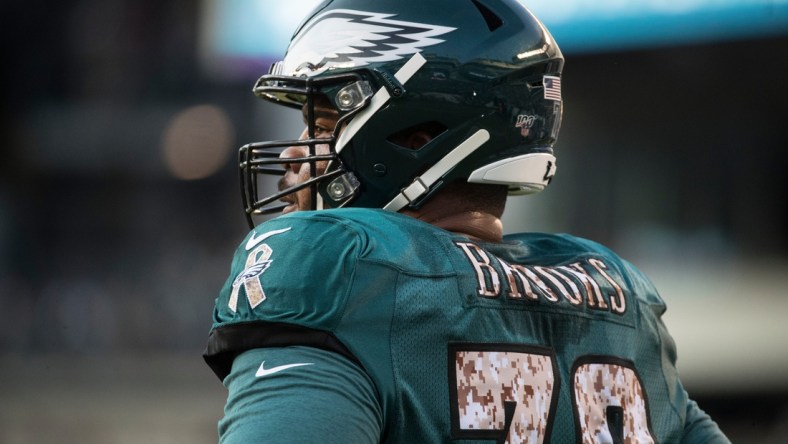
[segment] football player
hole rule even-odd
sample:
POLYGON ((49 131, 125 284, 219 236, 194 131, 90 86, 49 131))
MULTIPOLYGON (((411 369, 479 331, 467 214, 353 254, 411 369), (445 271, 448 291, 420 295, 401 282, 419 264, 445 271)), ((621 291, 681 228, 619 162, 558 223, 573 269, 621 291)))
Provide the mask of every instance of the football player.
POLYGON ((638 269, 598 243, 567 235, 529 233, 504 235, 501 218, 507 195, 540 192, 550 183, 557 168, 553 150, 562 117, 561 77, 564 60, 558 46, 544 26, 517 0, 328 0, 315 9, 296 30, 284 59, 254 85, 254 93, 265 100, 301 110, 306 124, 300 139, 249 144, 240 150, 242 196, 251 231, 238 248, 228 278, 217 299, 205 359, 229 390, 224 416, 218 427, 222 443, 441 443, 456 442, 541 443, 728 443, 716 424, 687 395, 676 372, 676 347, 660 318, 666 307, 651 282, 638 269), (258 176, 279 173, 278 189, 266 196, 258 176), (282 214, 257 225, 258 215, 282 214))

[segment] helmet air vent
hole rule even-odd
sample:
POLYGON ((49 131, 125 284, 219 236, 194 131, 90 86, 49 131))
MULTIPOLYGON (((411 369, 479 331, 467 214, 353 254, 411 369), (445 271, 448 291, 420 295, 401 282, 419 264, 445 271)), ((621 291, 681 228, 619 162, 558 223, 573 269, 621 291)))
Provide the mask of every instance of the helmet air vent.
POLYGON ((502 19, 487 7, 478 0, 471 0, 476 7, 479 11, 484 19, 490 31, 493 32, 504 24, 502 19))
POLYGON ((434 121, 430 121, 415 125, 399 131, 387 137, 387 141, 403 148, 414 150, 418 150, 428 141, 435 138, 448 130, 447 126, 439 122, 434 121), (427 135, 426 139, 418 136, 421 134, 427 135))

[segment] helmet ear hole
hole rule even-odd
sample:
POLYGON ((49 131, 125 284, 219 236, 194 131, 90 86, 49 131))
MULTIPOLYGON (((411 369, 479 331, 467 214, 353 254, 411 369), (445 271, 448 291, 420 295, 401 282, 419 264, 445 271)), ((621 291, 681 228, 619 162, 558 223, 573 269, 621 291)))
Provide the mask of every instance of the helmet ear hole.
POLYGON ((428 142, 446 131, 449 127, 439 122, 431 121, 421 123, 399 131, 387 137, 387 141, 400 147, 416 151, 423 147, 428 142))

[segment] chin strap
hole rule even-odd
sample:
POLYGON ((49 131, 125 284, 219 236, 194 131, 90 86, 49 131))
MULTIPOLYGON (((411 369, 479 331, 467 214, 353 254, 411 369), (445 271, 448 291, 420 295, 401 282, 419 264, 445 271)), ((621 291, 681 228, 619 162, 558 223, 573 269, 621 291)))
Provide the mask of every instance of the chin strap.
POLYGON ((487 130, 481 129, 475 133, 451 151, 438 162, 420 176, 415 178, 411 184, 403 189, 398 195, 382 209, 397 212, 422 196, 429 191, 432 186, 455 166, 475 151, 490 139, 490 135, 487 130))

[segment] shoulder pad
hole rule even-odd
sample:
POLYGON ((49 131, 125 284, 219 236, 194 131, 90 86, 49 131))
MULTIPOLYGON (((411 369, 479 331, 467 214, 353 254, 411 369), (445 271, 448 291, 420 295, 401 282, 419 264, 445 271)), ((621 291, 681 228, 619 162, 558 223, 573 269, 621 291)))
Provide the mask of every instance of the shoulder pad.
POLYGON ((232 264, 230 274, 217 299, 214 315, 214 326, 225 324, 261 320, 272 322, 290 322, 312 328, 331 330, 342 310, 353 276, 354 267, 359 251, 363 250, 363 241, 360 235, 348 226, 330 218, 313 217, 314 213, 306 212, 298 217, 280 217, 263 223, 250 232, 237 249, 232 264))

